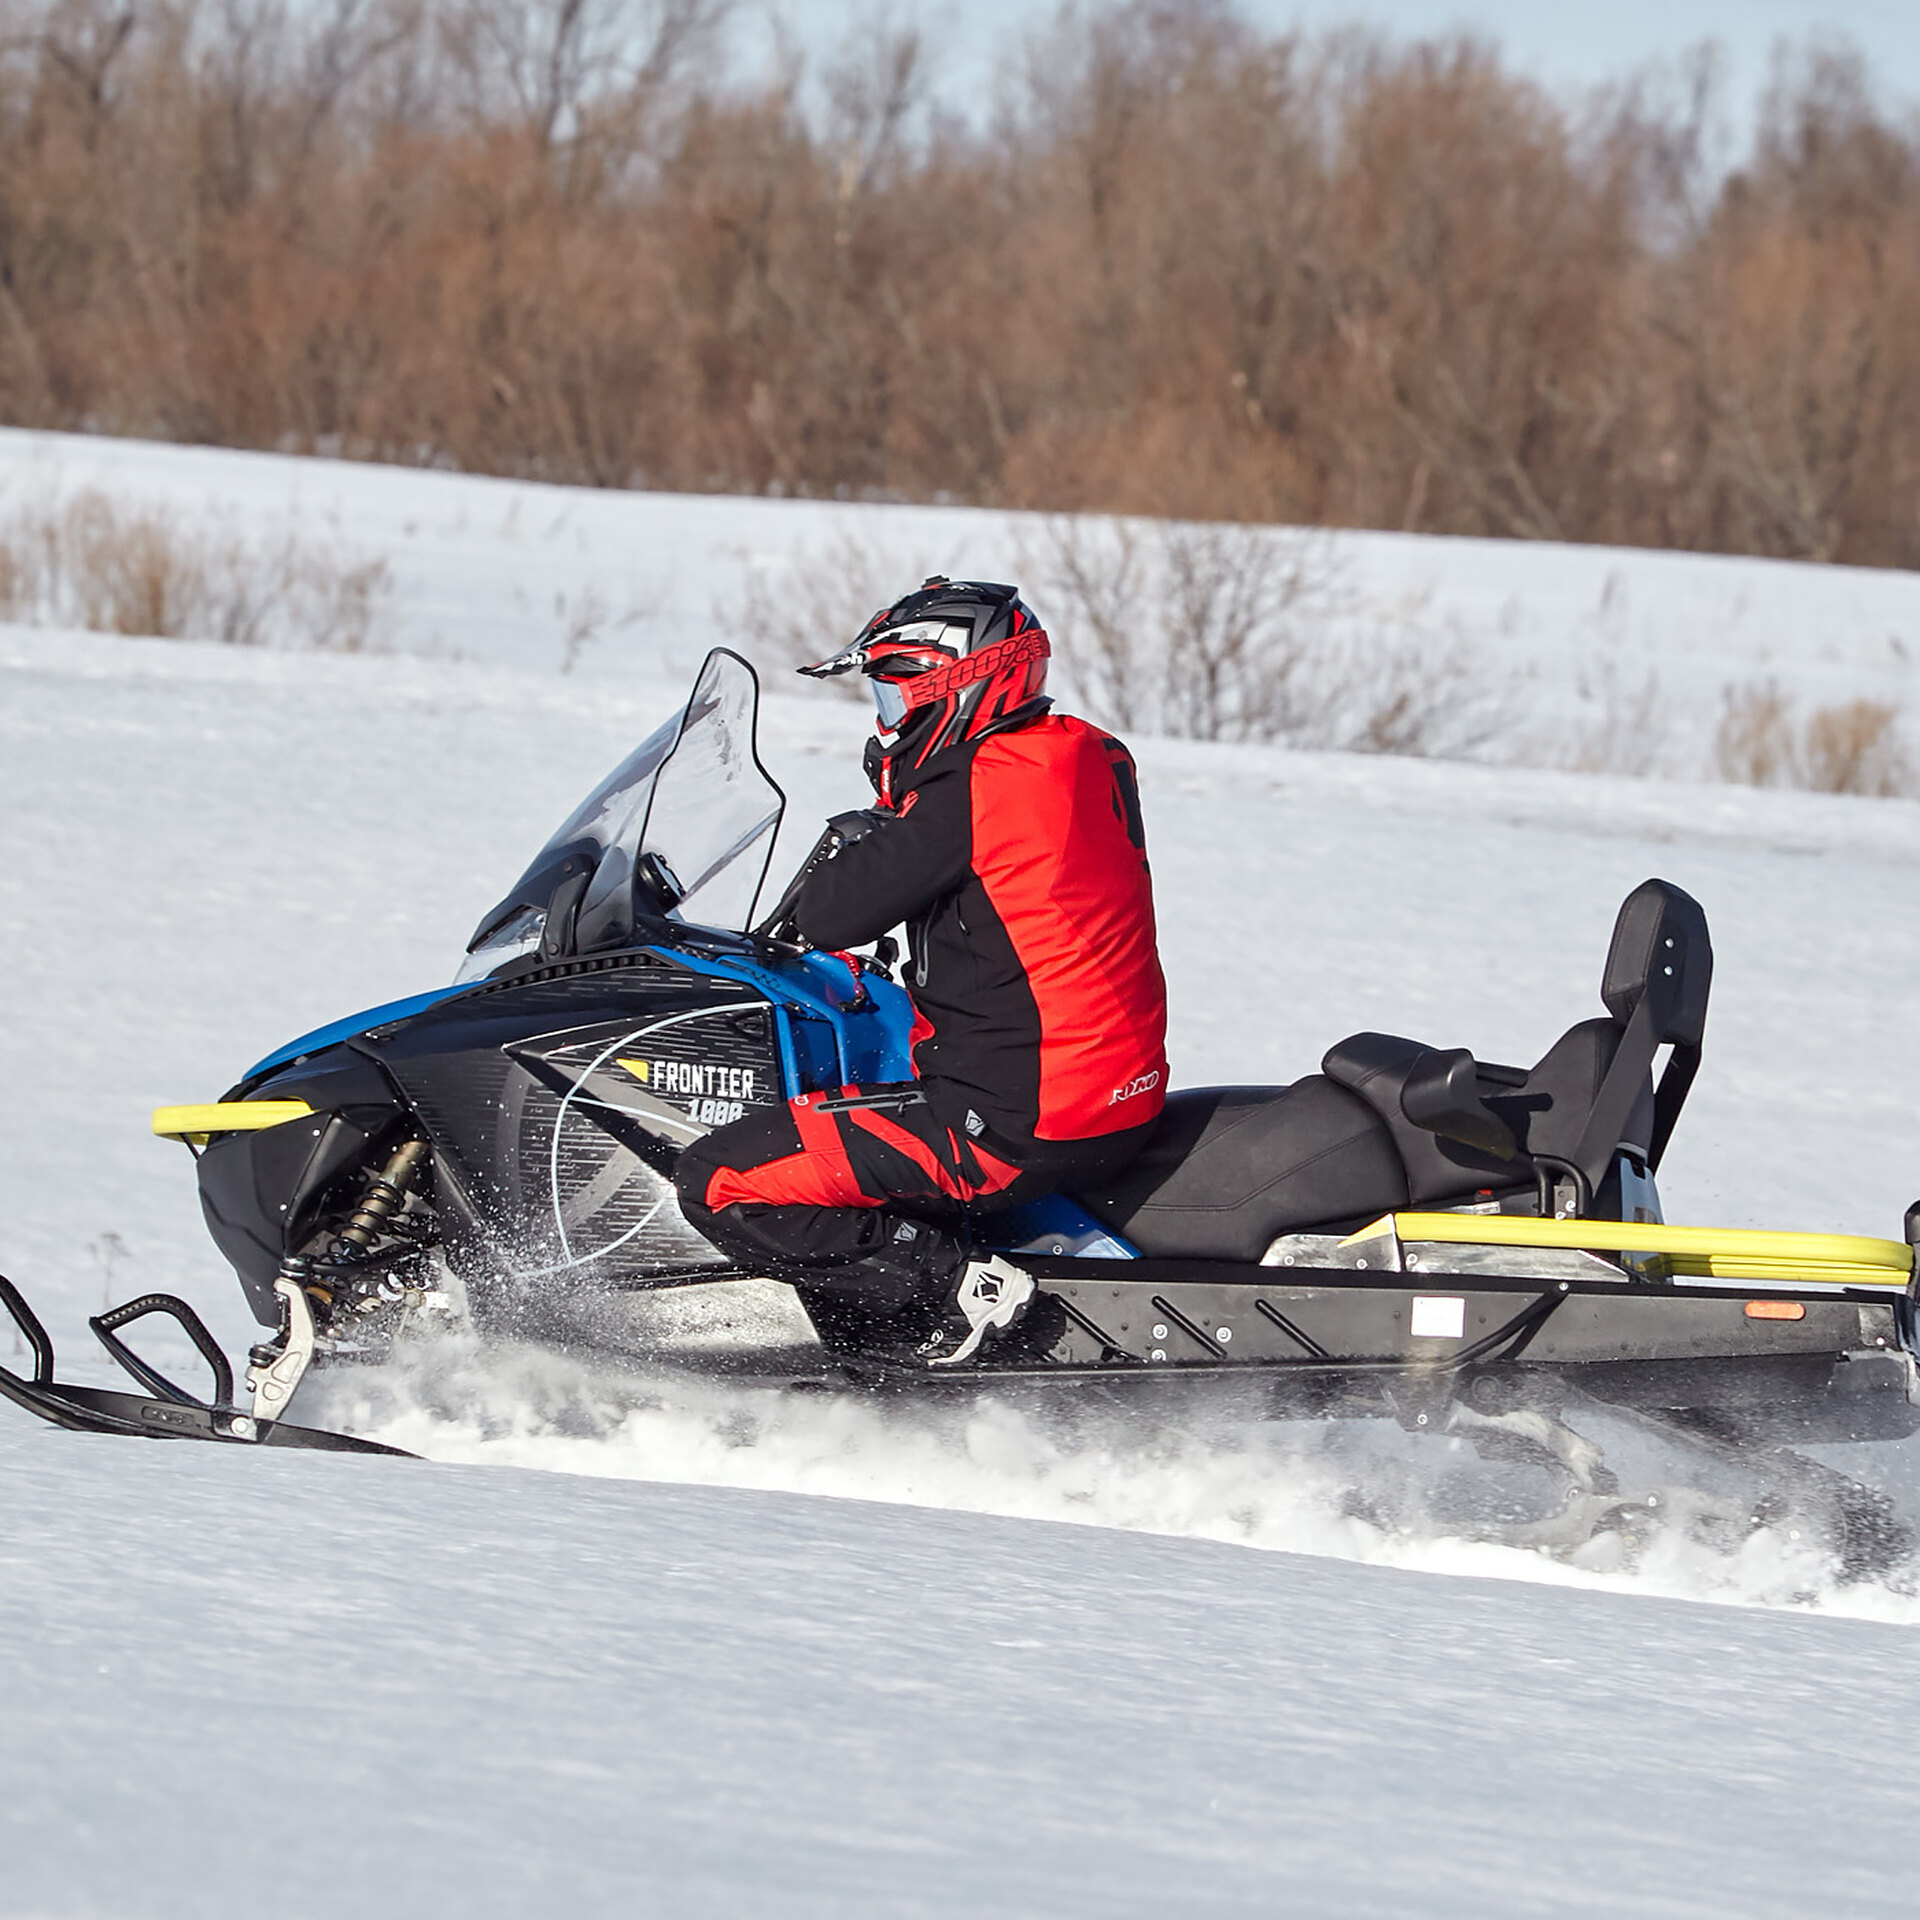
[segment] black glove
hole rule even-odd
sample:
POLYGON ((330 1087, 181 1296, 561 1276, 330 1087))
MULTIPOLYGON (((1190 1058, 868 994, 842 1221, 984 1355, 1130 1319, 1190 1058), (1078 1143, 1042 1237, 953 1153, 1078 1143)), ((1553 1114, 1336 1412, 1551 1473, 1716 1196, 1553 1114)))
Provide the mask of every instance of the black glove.
POLYGON ((853 844, 867 837, 893 817, 877 808, 850 811, 831 817, 827 823, 826 858, 831 859, 845 846, 853 844))
POLYGON ((891 816, 876 809, 850 811, 830 818, 815 845, 789 883, 772 913, 755 932, 761 937, 779 940, 798 940, 790 919, 808 878, 846 846, 869 835, 891 816))

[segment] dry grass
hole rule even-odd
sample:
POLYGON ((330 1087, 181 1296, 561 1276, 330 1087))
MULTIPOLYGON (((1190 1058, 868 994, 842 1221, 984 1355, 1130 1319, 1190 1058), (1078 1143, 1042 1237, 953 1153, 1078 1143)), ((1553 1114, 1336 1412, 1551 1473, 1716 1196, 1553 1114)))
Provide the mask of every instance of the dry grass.
POLYGON ((1638 681, 1626 682, 1613 662, 1601 660, 1582 679, 1581 694, 1593 704, 1594 716, 1575 728, 1557 758, 1576 771, 1647 777, 1661 770, 1671 754, 1671 732, 1663 690, 1657 674, 1649 670, 1638 681))
POLYGON ((1892 798, 1920 792, 1914 764, 1900 735, 1898 708, 1887 702, 1862 699, 1819 708, 1802 718, 1796 702, 1774 681, 1760 681, 1726 689, 1715 747, 1716 764, 1723 778, 1740 784, 1892 798))
POLYGON ((355 653, 378 644, 392 583, 384 561, 355 560, 290 539, 274 548, 188 530, 164 512, 121 504, 96 491, 86 491, 57 506, 26 510, 0 521, 0 620, 146 637, 202 639, 236 645, 278 644, 355 653))

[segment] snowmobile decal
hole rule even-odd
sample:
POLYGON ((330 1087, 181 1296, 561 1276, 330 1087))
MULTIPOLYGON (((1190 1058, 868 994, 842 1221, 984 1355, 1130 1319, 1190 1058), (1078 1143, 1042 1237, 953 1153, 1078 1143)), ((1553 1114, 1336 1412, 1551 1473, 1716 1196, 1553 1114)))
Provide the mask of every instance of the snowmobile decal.
POLYGON ((565 1085, 548 1131, 545 1159, 554 1250, 531 1271, 543 1275, 579 1269, 630 1249, 663 1217, 683 1234, 669 1180, 649 1165, 626 1130, 631 1123, 679 1148, 722 1122, 716 1109, 735 1119, 767 1075, 751 1066, 715 1061, 714 1054, 746 1047, 758 1053, 767 1043, 763 1032, 739 1033, 739 1015, 764 1016, 765 1003, 757 1000, 732 1000, 675 1012, 594 1040, 517 1047, 511 1052, 529 1069, 541 1064, 565 1085), (686 1091, 709 1084, 743 1088, 741 1099, 685 1098, 686 1091), (675 1059, 676 1041, 700 1057, 675 1059))
MULTIPOLYGON (((714 1118, 708 1124, 719 1125, 740 1117, 746 1105, 755 1103, 755 1071, 750 1067, 729 1066, 720 1064, 622 1057, 617 1063, 622 1069, 664 1095, 694 1096, 699 1105, 728 1108, 724 1119, 714 1118)), ((696 1111, 695 1118, 705 1117, 696 1111)))

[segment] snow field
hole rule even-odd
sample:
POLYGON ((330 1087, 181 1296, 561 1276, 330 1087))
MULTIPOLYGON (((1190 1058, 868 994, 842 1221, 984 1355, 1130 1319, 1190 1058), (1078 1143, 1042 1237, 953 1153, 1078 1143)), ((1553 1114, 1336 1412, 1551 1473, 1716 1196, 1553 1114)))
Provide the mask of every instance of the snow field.
POLYGON ((8 1856, 0 1912, 48 1916, 199 1915, 262 1901, 297 1920, 544 1914, 800 1915, 1211 1914, 1762 1916, 1910 1913, 1910 1704, 1920 1680, 1920 1641, 1904 1629, 1404 1572, 1011 1520, 490 1469, 125 1445, 9 1426, 0 1435, 10 1516, 1 1550, 13 1662, 0 1741, 8 1856))
MULTIPOLYGON (((269 1048, 323 1020, 448 978, 466 934, 569 805, 680 693, 657 675, 622 693, 493 667, 241 652, 14 630, 1 641, 13 839, 0 873, 9 925, 51 928, 10 957, 16 1002, 41 1011, 6 1034, 11 1085, 35 1088, 34 1113, 0 1171, 8 1240, 0 1264, 32 1289, 70 1365, 97 1368, 83 1315, 144 1286, 166 1286, 198 1303, 233 1352, 254 1337, 236 1288, 206 1241, 183 1150, 145 1135, 151 1105, 215 1095, 269 1048)), ((1907 957, 1898 939, 1839 941, 1838 929, 1910 925, 1920 807, 1151 741, 1140 749, 1173 1003, 1175 1080, 1290 1080, 1340 1034, 1373 1025, 1473 1045, 1485 1058, 1530 1058, 1597 1005, 1597 977, 1615 902, 1649 871, 1670 875, 1706 901, 1722 954, 1707 1062, 1667 1167, 1669 1212, 1693 1220, 1893 1233, 1920 1170, 1906 1110, 1920 1047, 1902 1010, 1907 957)), ((1530 1555, 1381 1536, 1340 1513, 1355 1441, 1310 1428, 1055 1437, 1024 1422, 919 1429, 898 1413, 677 1399, 633 1408, 612 1384, 567 1372, 475 1377, 462 1360, 457 1397, 426 1376, 401 1375, 353 1422, 418 1451, 653 1477, 700 1479, 1102 1522, 1318 1552, 1566 1577, 1530 1555)), ((762 751, 793 796, 782 871, 825 813, 859 799, 856 708, 774 697, 767 704, 762 751)), ((1768 1602, 1824 1590, 1791 1543, 1767 1538, 1731 1568, 1704 1553, 1642 1570, 1643 1588, 1768 1602)), ((1906 1450, 1873 1449, 1869 1477, 1905 1489, 1906 1450)), ((1901 1597, 1845 1590, 1823 1604, 1907 1608, 1901 1597)))
MULTIPOLYGON (((539 1355, 444 1349, 315 1402, 440 1463, 348 1461, 73 1440, 0 1415, 5 1638, 17 1655, 0 1745, 11 1846, 0 1913, 201 1913, 215 1885, 292 1913, 562 1911, 1780 1913, 1906 1909, 1904 1734, 1912 1716, 1911 1593, 1835 1587, 1808 1545, 1763 1534, 1730 1563, 1675 1548, 1631 1575, 1372 1527, 1341 1495, 1404 1469, 1396 1438, 1207 1418, 1065 1419, 1016 1403, 926 1413, 607 1377, 539 1355)), ((371 544, 439 502, 433 558, 394 564, 403 609, 440 608, 389 657, 305 656, 0 628, 0 915, 5 925, 0 1265, 42 1303, 69 1372, 99 1379, 84 1314, 148 1286, 185 1293, 237 1352, 254 1330, 202 1229, 185 1152, 145 1134, 151 1105, 215 1096, 269 1047, 339 1014, 445 981, 472 926, 575 800, 676 702, 711 631, 689 579, 829 507, 575 495, 425 475, 63 441, 62 486, 86 470, 190 504, 209 476, 371 544), (615 560, 679 580, 677 611, 556 669, 542 592, 615 560), (553 506, 561 534, 515 546, 508 499, 553 506)), ((1673 1219, 1891 1234, 1920 1187, 1913 948, 1920 923, 1920 805, 1143 740, 1138 746, 1174 1011, 1175 1083, 1295 1078, 1344 1032, 1376 1026, 1524 1060, 1589 1013, 1617 900, 1656 872, 1704 900, 1720 957, 1704 1068, 1662 1179, 1673 1219)), ((778 695, 763 710, 762 756, 792 798, 776 880, 827 812, 863 800, 856 706, 778 695)), ((1847 1460, 1916 1513, 1920 1457, 1903 1445, 1847 1460)), ((1753 604, 1790 609, 1801 570, 1747 570, 1753 604)), ((1913 583, 1828 574, 1836 602, 1913 583)), ((42 443, 0 434, 3 463, 42 443)))
MULTIPOLYGON (((391 584, 384 643, 397 651, 555 671, 622 687, 647 668, 683 684, 716 636, 784 665, 821 617, 850 630, 883 595, 931 571, 1038 582, 1050 530, 1046 517, 971 509, 610 492, 307 459, 0 429, 0 520, 92 491, 124 508, 157 512, 182 532, 277 553, 291 537, 323 561, 385 563, 391 584)), ((1327 586, 1311 604, 1375 651, 1407 645, 1461 671, 1500 726, 1476 753, 1494 763, 1602 765, 1681 772, 1707 764, 1724 689, 1773 679, 1807 707, 1871 698, 1906 712, 1908 745, 1920 750, 1920 578, 1896 572, 1546 544, 1341 532, 1318 541, 1310 571, 1327 586)))

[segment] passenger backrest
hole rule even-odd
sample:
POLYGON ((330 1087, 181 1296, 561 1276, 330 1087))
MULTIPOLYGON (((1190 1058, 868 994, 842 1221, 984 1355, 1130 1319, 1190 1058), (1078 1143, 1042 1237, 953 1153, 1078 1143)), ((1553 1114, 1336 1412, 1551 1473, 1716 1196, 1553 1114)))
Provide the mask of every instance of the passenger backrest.
POLYGON ((1327 1051, 1322 1062, 1323 1074, 1367 1102, 1385 1125, 1406 1170, 1410 1201, 1416 1206, 1478 1190, 1524 1183, 1531 1176, 1527 1170, 1421 1125, 1407 1113, 1402 1100, 1411 1073, 1436 1053, 1417 1041, 1374 1031, 1350 1035, 1327 1051))
POLYGON ((1638 886, 1623 902, 1615 925, 1602 982, 1602 1001, 1618 1023, 1625 1027, 1644 1002, 1657 1044, 1700 1045, 1712 973, 1712 953, 1704 912, 1696 901, 1673 884, 1652 878, 1638 886))
POLYGON ((1693 898, 1669 882, 1651 878, 1635 889, 1620 908, 1603 976, 1601 997, 1621 1036, 1572 1158, 1596 1191, 1608 1172, 1638 1102, 1642 1100, 1660 1046, 1673 1049, 1654 1096, 1654 1116, 1648 1148, 1649 1167, 1658 1166, 1698 1066, 1712 972, 1712 953, 1704 912, 1693 898))

